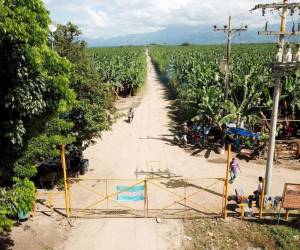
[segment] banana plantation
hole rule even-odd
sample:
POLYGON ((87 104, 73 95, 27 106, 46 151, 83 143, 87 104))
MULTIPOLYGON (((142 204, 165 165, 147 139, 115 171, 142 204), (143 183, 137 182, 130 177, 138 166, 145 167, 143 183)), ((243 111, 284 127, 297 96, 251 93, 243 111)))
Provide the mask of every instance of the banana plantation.
MULTIPOLYGON (((234 45, 230 75, 229 99, 225 101, 224 96, 224 75, 220 64, 221 60, 226 54, 226 46, 203 46, 151 47, 150 52, 154 62, 159 70, 167 80, 167 83, 174 92, 176 96, 181 120, 190 120, 205 121, 209 120, 221 126, 227 123, 235 122, 238 127, 245 127, 251 130, 255 130, 269 127, 263 124, 268 123, 271 113, 274 78, 270 65, 272 61, 272 57, 275 53, 275 45, 234 45)), ((299 98, 300 91, 299 82, 299 70, 296 73, 290 74, 284 78, 284 83, 280 103, 283 118, 285 109, 291 110, 289 119, 294 119, 299 116, 299 109, 300 105, 299 98)), ((259 131, 267 133, 269 131, 259 131)))

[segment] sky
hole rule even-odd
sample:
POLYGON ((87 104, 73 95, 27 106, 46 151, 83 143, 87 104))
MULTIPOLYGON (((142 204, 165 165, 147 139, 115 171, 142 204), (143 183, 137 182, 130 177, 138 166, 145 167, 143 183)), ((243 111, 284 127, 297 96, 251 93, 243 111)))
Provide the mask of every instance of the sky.
POLYGON ((262 1, 258 0, 44 0, 47 8, 50 12, 51 17, 54 22, 66 24, 69 20, 78 25, 82 31, 84 37, 91 38, 108 38, 122 36, 132 34, 138 34, 158 31, 169 27, 180 26, 211 26, 215 24, 224 25, 227 21, 229 15, 232 15, 233 25, 239 27, 242 23, 254 27, 263 27, 267 19, 271 23, 280 19, 276 13, 267 13, 265 17, 262 17, 261 11, 254 11, 252 14, 248 11, 253 8, 256 4, 272 2, 269 0, 262 1))

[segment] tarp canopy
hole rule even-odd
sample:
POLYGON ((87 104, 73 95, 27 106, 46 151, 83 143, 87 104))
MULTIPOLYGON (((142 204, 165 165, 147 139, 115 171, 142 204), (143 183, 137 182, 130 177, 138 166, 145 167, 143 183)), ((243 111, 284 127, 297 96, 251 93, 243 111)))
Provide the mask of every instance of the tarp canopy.
POLYGON ((226 133, 226 134, 231 135, 237 135, 247 137, 253 137, 251 138, 256 137, 254 138, 259 139, 259 135, 255 133, 253 133, 247 130, 239 128, 229 128, 226 133))

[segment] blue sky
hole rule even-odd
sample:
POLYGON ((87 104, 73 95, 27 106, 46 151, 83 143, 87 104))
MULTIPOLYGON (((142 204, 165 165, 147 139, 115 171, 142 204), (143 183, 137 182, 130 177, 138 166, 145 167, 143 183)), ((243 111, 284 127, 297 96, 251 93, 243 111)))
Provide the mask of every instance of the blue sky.
POLYGON ((76 24, 81 28, 84 37, 91 38, 106 38, 119 36, 157 31, 172 26, 194 26, 205 25, 210 26, 216 24, 222 25, 226 22, 229 15, 232 15, 234 24, 238 26, 242 23, 255 27, 260 26, 264 26, 264 23, 267 19, 271 23, 279 19, 275 14, 267 13, 265 18, 261 16, 261 12, 257 11, 251 14, 248 9, 253 8, 255 4, 263 3, 269 1, 251 0, 153 0, 44 0, 47 8, 50 10, 52 20, 59 23, 65 23, 70 21, 76 24))

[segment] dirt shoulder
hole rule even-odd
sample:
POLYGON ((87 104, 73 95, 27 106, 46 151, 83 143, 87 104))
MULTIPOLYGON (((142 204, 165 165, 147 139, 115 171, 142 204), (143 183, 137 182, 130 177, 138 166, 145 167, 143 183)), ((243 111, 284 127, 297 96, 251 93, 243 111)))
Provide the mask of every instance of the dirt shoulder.
POLYGON ((185 250, 216 249, 234 249, 238 250, 263 249, 278 249, 295 250, 300 248, 300 237, 299 222, 291 223, 287 225, 277 225, 277 221, 261 221, 255 220, 251 222, 244 222, 231 218, 227 221, 220 219, 202 219, 191 221, 187 221, 184 223, 185 233, 185 250))

